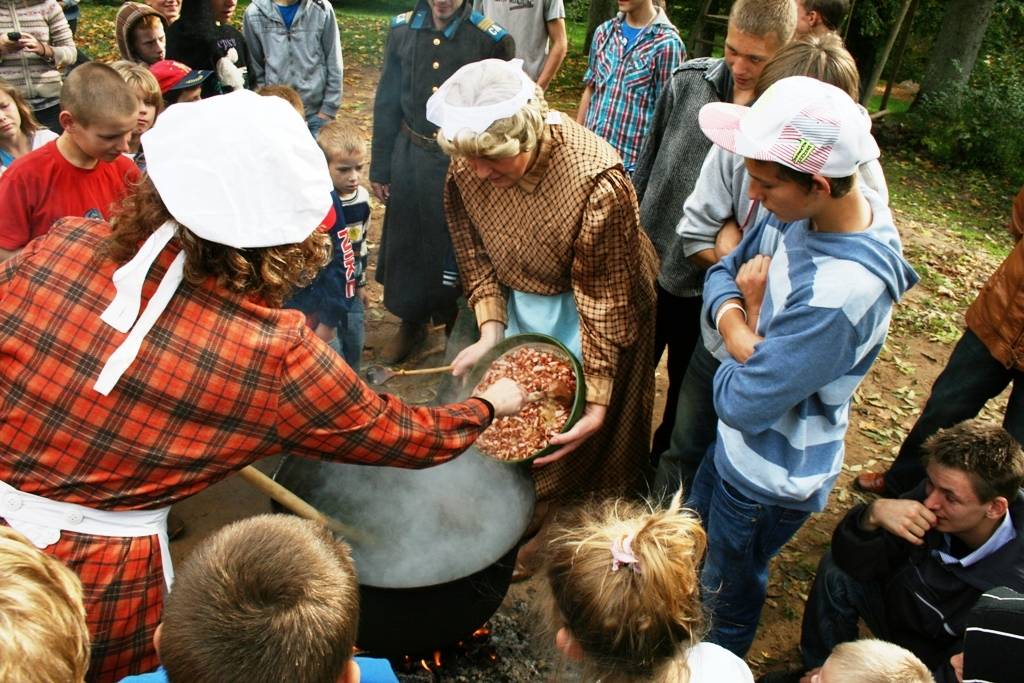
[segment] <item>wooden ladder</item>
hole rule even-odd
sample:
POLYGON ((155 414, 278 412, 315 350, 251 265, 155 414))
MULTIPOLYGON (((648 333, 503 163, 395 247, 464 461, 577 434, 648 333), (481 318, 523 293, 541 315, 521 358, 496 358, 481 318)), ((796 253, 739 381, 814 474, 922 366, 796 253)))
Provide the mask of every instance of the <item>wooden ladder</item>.
POLYGON ((689 58, 710 56, 717 42, 717 38, 720 28, 723 35, 728 24, 728 9, 732 2, 718 0, 704 0, 687 42, 689 58), (704 35, 710 32, 710 37, 704 35), (721 14, 722 10, 726 14, 721 14))

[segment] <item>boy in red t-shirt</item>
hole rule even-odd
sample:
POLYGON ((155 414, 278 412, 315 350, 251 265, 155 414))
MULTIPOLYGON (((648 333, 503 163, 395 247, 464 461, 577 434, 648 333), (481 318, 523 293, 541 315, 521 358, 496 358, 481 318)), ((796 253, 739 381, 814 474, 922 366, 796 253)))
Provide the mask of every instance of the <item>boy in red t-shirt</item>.
POLYGON ((67 216, 81 216, 104 219, 109 217, 109 208, 125 194, 127 183, 136 181, 140 175, 136 166, 121 153, 128 151, 128 141, 136 125, 137 100, 135 95, 116 71, 103 64, 89 63, 76 68, 66 79, 62 88, 60 122, 65 131, 58 139, 16 160, 0 178, 0 262, 11 257, 32 239, 47 232, 57 219, 67 216))

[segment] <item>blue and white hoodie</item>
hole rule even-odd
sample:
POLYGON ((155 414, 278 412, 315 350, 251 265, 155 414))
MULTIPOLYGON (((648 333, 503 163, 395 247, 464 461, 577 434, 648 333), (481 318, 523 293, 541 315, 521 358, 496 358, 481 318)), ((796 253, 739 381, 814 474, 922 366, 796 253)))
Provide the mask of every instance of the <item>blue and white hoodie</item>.
POLYGON ((902 256, 900 239, 887 206, 876 193, 861 184, 874 216, 867 230, 853 233, 824 233, 810 230, 808 220, 784 223, 762 207, 753 228, 748 230, 736 250, 709 270, 705 282, 702 325, 708 347, 722 362, 714 380, 714 402, 719 418, 714 462, 721 477, 750 499, 766 504, 808 511, 822 511, 842 465, 850 399, 882 347, 889 326, 892 306, 919 278, 902 256), (742 264, 759 253, 772 256, 757 332, 764 338, 744 365, 734 361, 724 350, 722 340, 713 327, 714 313, 729 298, 743 298, 733 278, 742 264))

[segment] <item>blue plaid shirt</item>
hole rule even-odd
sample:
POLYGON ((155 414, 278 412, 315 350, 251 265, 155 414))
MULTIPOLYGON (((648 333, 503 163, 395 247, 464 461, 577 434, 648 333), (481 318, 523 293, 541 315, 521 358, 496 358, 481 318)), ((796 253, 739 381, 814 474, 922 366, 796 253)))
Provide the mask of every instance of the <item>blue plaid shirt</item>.
POLYGON ((585 120, 585 126, 605 139, 618 151, 628 172, 634 171, 659 96, 674 70, 686 57, 686 49, 676 29, 660 9, 656 17, 629 48, 621 26, 625 20, 623 13, 601 25, 594 33, 587 70, 582 80, 593 89, 585 120))

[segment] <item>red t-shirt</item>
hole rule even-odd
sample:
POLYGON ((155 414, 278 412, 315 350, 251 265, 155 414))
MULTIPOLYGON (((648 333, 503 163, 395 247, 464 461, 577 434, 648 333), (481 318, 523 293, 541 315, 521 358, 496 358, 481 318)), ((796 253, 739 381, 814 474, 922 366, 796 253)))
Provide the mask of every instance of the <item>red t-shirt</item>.
POLYGON ((99 161, 93 169, 81 169, 68 162, 57 149, 55 140, 14 161, 0 179, 0 249, 13 250, 22 248, 32 239, 49 231, 50 227, 58 218, 73 216, 108 219, 110 206, 123 197, 127 188, 127 183, 136 181, 140 175, 138 168, 128 159, 120 156, 112 162, 99 161))

